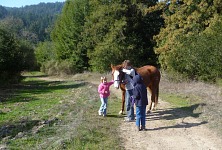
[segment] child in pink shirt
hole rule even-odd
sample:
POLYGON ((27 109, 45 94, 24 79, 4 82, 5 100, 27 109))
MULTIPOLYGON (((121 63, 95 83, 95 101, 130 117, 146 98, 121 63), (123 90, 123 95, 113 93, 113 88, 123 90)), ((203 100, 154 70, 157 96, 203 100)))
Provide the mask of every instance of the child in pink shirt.
POLYGON ((107 113, 107 110, 108 98, 110 94, 110 90, 109 89, 110 87, 114 82, 115 81, 107 82, 107 78, 105 77, 101 77, 101 82, 99 86, 98 87, 98 93, 100 94, 101 104, 99 111, 98 110, 99 115, 103 115, 105 117, 107 113))

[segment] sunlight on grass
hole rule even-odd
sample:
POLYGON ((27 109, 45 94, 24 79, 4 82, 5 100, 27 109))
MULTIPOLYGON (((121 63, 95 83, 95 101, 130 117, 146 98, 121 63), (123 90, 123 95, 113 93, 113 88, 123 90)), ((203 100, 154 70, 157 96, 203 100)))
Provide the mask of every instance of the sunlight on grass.
POLYGON ((36 72, 34 73, 26 73, 22 84, 10 90, 12 92, 5 94, 5 100, 0 104, 1 115, 0 119, 1 131, 1 140, 0 144, 5 145, 10 149, 70 149, 120 149, 120 140, 118 134, 118 127, 121 120, 122 120, 118 114, 118 110, 121 104, 121 101, 111 96, 109 100, 109 104, 107 117, 98 116, 97 112, 100 105, 99 96, 97 92, 97 85, 93 85, 82 81, 44 81, 39 79, 43 74, 36 72))
POLYGON ((189 111, 189 108, 193 105, 198 104, 199 100, 199 98, 197 97, 192 96, 188 97, 189 96, 178 95, 170 93, 170 94, 165 93, 161 93, 160 96, 163 100, 168 102, 174 107, 179 107, 183 109, 188 109, 189 111))

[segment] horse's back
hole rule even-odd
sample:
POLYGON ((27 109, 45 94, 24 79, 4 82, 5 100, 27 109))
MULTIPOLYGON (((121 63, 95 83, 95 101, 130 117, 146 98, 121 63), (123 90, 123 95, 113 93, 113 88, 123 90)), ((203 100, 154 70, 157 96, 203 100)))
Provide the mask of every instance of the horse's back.
POLYGON ((142 67, 136 69, 136 71, 143 77, 144 83, 147 85, 145 86, 149 86, 151 84, 159 84, 160 78, 160 71, 155 66, 147 65, 142 67))

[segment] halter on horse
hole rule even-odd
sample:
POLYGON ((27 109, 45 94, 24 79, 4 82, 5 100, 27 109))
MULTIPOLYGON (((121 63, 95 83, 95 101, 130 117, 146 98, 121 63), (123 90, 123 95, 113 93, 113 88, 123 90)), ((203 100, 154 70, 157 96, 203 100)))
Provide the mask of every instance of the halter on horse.
POLYGON ((122 107, 120 112, 119 113, 119 114, 123 114, 125 105, 125 91, 126 93, 125 86, 124 77, 125 73, 123 72, 122 71, 123 68, 122 65, 115 66, 111 65, 112 71, 112 75, 114 82, 114 86, 117 90, 118 89, 120 88, 122 92, 122 107))
MULTIPOLYGON (((155 110, 158 102, 159 88, 160 77, 161 77, 159 70, 156 67, 148 65, 146 66, 145 66, 138 68, 135 69, 137 73, 138 73, 142 76, 144 83, 147 87, 147 89, 149 89, 151 96, 151 103, 148 111, 147 112, 148 114, 151 110, 155 110)), ((125 91, 124 77, 125 73, 121 71, 123 69, 122 65, 119 65, 115 66, 111 65, 112 71, 112 75, 114 82, 114 87, 118 89, 120 88, 122 92, 122 107, 120 112, 119 113, 119 114, 123 114, 125 105, 125 95, 126 89, 125 91)))

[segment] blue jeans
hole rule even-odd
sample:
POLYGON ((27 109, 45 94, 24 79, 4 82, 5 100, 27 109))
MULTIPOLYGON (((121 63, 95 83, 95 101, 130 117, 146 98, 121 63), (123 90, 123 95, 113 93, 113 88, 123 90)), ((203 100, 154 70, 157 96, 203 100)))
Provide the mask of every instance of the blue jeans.
POLYGON ((131 103, 130 97, 133 95, 133 90, 126 90, 126 95, 125 100, 126 104, 127 116, 130 120, 135 120, 134 112, 134 108, 132 104, 131 103))
POLYGON ((107 109, 108 97, 104 98, 100 98, 101 100, 101 105, 99 111, 105 115, 106 115, 107 111, 107 109))
POLYGON ((141 125, 141 126, 145 127, 146 123, 146 105, 144 106, 136 106, 136 126, 140 127, 140 123, 141 125))

